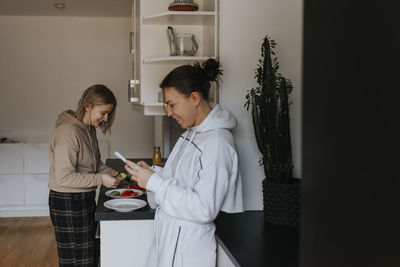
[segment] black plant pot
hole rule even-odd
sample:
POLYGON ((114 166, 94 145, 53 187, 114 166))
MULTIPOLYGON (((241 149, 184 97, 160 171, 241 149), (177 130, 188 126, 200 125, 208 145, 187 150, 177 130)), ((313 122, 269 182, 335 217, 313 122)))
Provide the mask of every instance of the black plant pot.
POLYGON ((264 216, 266 222, 275 225, 281 226, 296 227, 299 225, 300 213, 300 180, 295 178, 295 182, 291 184, 282 184, 272 183, 265 178, 262 183, 263 187, 264 216))

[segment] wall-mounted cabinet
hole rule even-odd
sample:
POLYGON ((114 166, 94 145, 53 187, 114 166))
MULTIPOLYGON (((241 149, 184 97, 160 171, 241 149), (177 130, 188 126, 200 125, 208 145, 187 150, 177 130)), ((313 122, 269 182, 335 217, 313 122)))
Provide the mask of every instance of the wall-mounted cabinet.
MULTIPOLYGON (((134 0, 132 27, 135 36, 136 54, 133 54, 134 68, 133 75, 135 80, 140 80, 140 104, 144 106, 144 111, 145 115, 164 115, 163 106, 159 101, 158 94, 160 90, 159 85, 164 77, 173 69, 178 66, 183 64, 206 61, 209 58, 215 58, 219 57, 219 0, 194 0, 199 6, 198 11, 168 11, 168 6, 174 1, 170 0, 134 0), (167 33, 168 26, 173 27, 175 35, 186 33, 194 34, 196 40, 198 44, 198 49, 195 56, 170 56, 170 50, 167 33)), ((213 86, 210 93, 211 98, 210 102, 218 102, 218 88, 213 86)))

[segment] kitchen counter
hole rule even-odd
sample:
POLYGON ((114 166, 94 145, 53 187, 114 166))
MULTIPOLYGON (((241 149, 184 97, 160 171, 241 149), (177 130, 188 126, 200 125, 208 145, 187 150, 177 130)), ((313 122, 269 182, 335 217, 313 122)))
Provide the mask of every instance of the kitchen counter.
POLYGON ((293 228, 274 226, 264 222, 264 215, 263 211, 246 211, 242 213, 230 214, 221 212, 215 221, 216 227, 216 234, 222 247, 226 248, 225 250, 229 252, 228 255, 237 266, 246 267, 299 267, 299 228, 293 228))
MULTIPOLYGON (((155 209, 151 209, 148 205, 140 209, 138 209, 133 212, 119 212, 109 209, 104 206, 104 202, 113 199, 113 198, 106 196, 105 192, 111 189, 109 188, 105 188, 103 185, 100 190, 98 201, 95 214, 95 221, 114 220, 136 220, 149 219, 153 219, 155 214, 155 209)), ((147 202, 147 196, 144 192, 144 194, 135 198, 143 200, 147 202)))
MULTIPOLYGON (((221 212, 215 221, 218 246, 223 249, 229 259, 229 263, 218 263, 218 266, 230 266, 253 267, 261 266, 274 267, 299 267, 299 229, 282 227, 265 224, 263 216, 263 211, 247 211, 242 213, 232 214, 221 212)), ((117 231, 120 226, 118 225, 107 226, 107 221, 114 222, 121 221, 122 226, 126 223, 134 223, 138 224, 146 230, 135 232, 132 238, 142 240, 146 239, 148 248, 153 238, 152 231, 150 236, 145 236, 144 233, 149 234, 152 229, 152 223, 155 213, 155 209, 150 209, 148 205, 140 209, 133 212, 123 213, 111 210, 104 207, 104 201, 111 199, 103 194, 107 189, 102 187, 100 193, 95 216, 96 220, 101 222, 108 229, 115 229, 112 231, 117 231), (142 234, 142 238, 138 238, 137 234, 142 234)), ((123 171, 123 162, 118 159, 108 159, 105 164, 119 171, 123 171)), ((130 240, 128 231, 125 229, 120 238, 122 238, 130 240)), ((135 228, 139 229, 137 225, 130 225, 128 229, 135 228)), ((146 193, 138 198, 146 200, 146 193)), ((106 253, 109 249, 102 249, 102 253, 106 253)), ((119 248, 126 246, 129 247, 129 241, 128 244, 119 246, 119 248)), ((115 256, 112 262, 115 267, 115 256)), ((151 159, 144 160, 149 163, 151 159)), ((138 161, 136 158, 132 161, 138 161)), ((131 253, 134 249, 130 249, 131 253)))
MULTIPOLYGON (((154 234, 154 221, 155 209, 150 209, 149 205, 131 212, 118 212, 104 207, 104 202, 111 199, 113 199, 105 195, 105 192, 111 189, 101 186, 100 190, 95 213, 95 220, 99 221, 100 253, 100 263, 102 267, 127 266, 127 262, 131 266, 145 266, 146 258, 152 242, 154 234)), ((127 172, 124 168, 124 163, 119 159, 107 159, 105 164, 114 169, 120 172, 127 172)), ((146 193, 136 198, 147 201, 146 193)), ((151 159, 145 159, 146 163, 151 163, 151 159)), ((140 160, 137 159, 129 159, 136 162, 140 160)))
MULTIPOLYGON (((144 207, 133 212, 117 212, 113 210, 109 209, 104 206, 104 202, 113 198, 106 196, 104 193, 112 188, 105 188, 107 187, 101 186, 98 200, 95 215, 95 221, 112 220, 132 220, 149 219, 153 219, 155 214, 155 209, 151 209, 148 204, 144 207)), ((127 172, 124 168, 124 163, 119 159, 106 159, 106 165, 120 172, 127 172)), ((145 192, 144 194, 136 198, 143 200, 147 202, 147 196, 145 192)), ((151 163, 151 159, 145 159, 143 160, 149 164, 151 163)), ((140 160, 137 159, 129 159, 136 162, 140 160)))

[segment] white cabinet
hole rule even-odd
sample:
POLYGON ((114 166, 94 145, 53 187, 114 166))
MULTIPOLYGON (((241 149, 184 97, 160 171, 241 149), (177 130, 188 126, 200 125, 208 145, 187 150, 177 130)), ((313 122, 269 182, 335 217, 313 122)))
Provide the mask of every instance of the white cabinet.
POLYGON ((23 144, 24 150, 23 156, 24 162, 24 172, 27 173, 38 174, 42 174, 49 173, 49 154, 48 152, 49 148, 49 144, 39 143, 33 143, 31 144, 23 144))
POLYGON ((101 267, 128 266, 144 267, 146 262, 148 253, 154 236, 154 220, 114 220, 110 221, 100 221, 100 257, 101 267))
POLYGON ((49 161, 48 144, 42 143, 27 143, 25 144, 20 143, 16 144, 0 144, 0 217, 29 216, 44 216, 48 215, 48 197, 49 193, 48 186, 49 161))
MULTIPOLYGON (((49 214, 48 207, 48 199, 49 191, 48 187, 49 175, 49 144, 45 143, 19 143, 17 144, 0 144, 0 217, 29 216, 46 216, 49 214)), ((99 142, 99 147, 102 157, 103 162, 109 155, 109 147, 108 142, 99 142)))
POLYGON ((30 206, 42 206, 47 208, 48 202, 49 191, 48 186, 48 182, 49 178, 48 174, 46 175, 25 175, 25 205, 30 206))
MULTIPOLYGON (((126 266, 126 263, 134 263, 133 265, 137 267, 145 267, 147 258, 154 236, 154 220, 108 220, 106 221, 100 221, 100 243, 101 249, 100 253, 101 257, 100 261, 102 267, 126 266)), ((240 266, 220 239, 217 236, 217 267, 238 267, 240 266)))
MULTIPOLYGON (((219 0, 198 0, 194 1, 199 5, 199 11, 168 11, 168 7, 172 0, 134 0, 132 26, 136 40, 135 45, 133 78, 140 81, 140 102, 144 107, 144 111, 145 115, 164 115, 162 104, 158 100, 159 85, 164 77, 173 69, 178 66, 184 64, 204 61, 210 58, 215 58, 219 57, 219 0), (195 56, 169 56, 170 53, 167 35, 167 26, 172 26, 175 34, 187 33, 194 34, 198 44, 198 49, 195 56)), ((217 101, 218 88, 214 86, 210 93, 211 97, 210 101, 217 101)))
POLYGON ((4 174, 0 174, 0 207, 11 206, 20 206, 24 205, 25 201, 24 175, 4 174))
POLYGON ((23 151, 24 147, 23 144, 0 144, 0 173, 3 174, 13 174, 22 173, 23 171, 23 151))

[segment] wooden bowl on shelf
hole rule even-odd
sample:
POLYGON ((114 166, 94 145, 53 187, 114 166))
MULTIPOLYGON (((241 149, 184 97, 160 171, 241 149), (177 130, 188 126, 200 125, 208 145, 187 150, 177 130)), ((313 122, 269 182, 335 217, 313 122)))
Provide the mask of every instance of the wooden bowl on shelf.
POLYGON ((197 11, 199 7, 198 6, 197 4, 192 1, 194 0, 175 0, 174 2, 169 5, 168 9, 171 11, 197 11))

